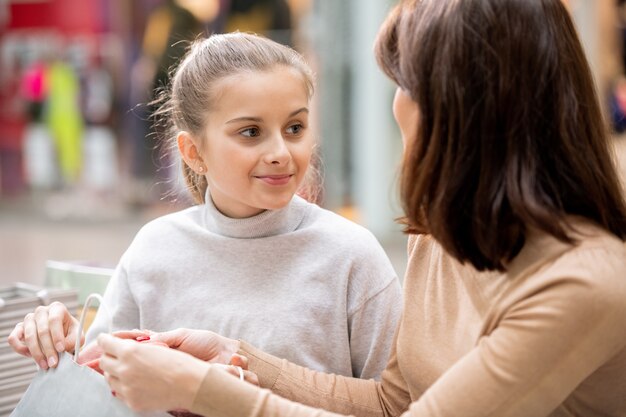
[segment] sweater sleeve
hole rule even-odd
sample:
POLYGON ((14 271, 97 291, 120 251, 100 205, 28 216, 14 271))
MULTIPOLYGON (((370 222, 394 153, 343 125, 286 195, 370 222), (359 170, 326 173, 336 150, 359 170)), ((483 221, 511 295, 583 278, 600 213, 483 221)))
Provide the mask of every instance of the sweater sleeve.
POLYGON ((350 347, 353 375, 363 379, 378 379, 385 368, 391 348, 391 342, 402 310, 402 295, 398 279, 394 277, 387 286, 367 300, 349 315, 350 347))
POLYGON ((239 354, 249 358, 249 369, 258 375, 261 390, 246 383, 242 383, 231 376, 212 368, 207 374, 197 394, 191 411, 204 415, 219 416, 321 416, 352 415, 378 417, 398 416, 409 406, 410 400, 406 385, 398 366, 395 349, 397 337, 396 333, 388 366, 383 373, 381 382, 352 378, 313 371, 267 354, 242 341, 239 354))
POLYGON ((128 266, 129 250, 123 256, 108 284, 103 296, 104 302, 104 306, 99 307, 95 318, 86 335, 86 344, 90 343, 95 340, 100 333, 107 333, 111 331, 136 329, 140 327, 139 311, 128 282, 128 266), (109 321, 110 321, 113 328, 109 329, 109 321))
POLYGON ((266 416, 287 417, 302 417, 306 416, 325 417, 335 417, 340 415, 308 406, 282 398, 273 394, 268 389, 260 389, 252 385, 237 379, 214 367, 209 368, 195 399, 190 411, 203 416, 220 417, 266 416))
POLYGON ((347 326, 352 376, 365 379, 373 378, 379 380, 388 360, 394 333, 402 310, 402 290, 396 273, 382 246, 370 232, 366 231, 359 235, 358 243, 350 242, 349 251, 352 261, 352 266, 348 277, 346 300, 347 326))

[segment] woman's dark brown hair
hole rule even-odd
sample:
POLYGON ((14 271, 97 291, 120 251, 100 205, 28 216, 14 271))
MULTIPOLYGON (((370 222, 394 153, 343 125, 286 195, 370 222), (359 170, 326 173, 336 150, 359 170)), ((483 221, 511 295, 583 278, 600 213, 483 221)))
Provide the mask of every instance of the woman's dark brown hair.
POLYGON ((584 216, 624 240, 626 236, 626 209, 609 148, 608 138, 589 68, 570 16, 560 0, 418 0, 400 4, 387 19, 376 42, 376 53, 380 66, 418 105, 420 112, 417 140, 407 144, 401 177, 401 194, 409 233, 431 233, 458 261, 468 261, 479 269, 504 269, 507 262, 517 255, 524 243, 529 227, 540 229, 564 242, 574 242, 568 233, 571 228, 570 215, 584 216))

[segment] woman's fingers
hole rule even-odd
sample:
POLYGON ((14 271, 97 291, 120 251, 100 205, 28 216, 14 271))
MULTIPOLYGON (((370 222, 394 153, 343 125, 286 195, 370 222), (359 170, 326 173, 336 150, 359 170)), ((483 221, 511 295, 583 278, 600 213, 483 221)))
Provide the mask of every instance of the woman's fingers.
POLYGON ((258 376, 254 372, 248 371, 249 361, 247 357, 242 355, 237 354, 233 354, 230 361, 230 365, 234 366, 234 367, 242 369, 244 377, 244 380, 255 385, 259 386, 258 376))
POLYGON ((233 354, 231 358, 230 364, 237 367, 240 367, 243 371, 245 381, 246 381, 254 385, 259 386, 259 382, 258 377, 255 373, 248 370, 249 365, 249 361, 247 357, 242 355, 237 354, 233 354))
POLYGON ((238 366, 244 369, 244 370, 248 370, 248 367, 249 361, 247 357, 241 355, 234 353, 236 354, 233 354, 230 361, 230 365, 238 366))
POLYGON ((161 346, 140 343, 130 340, 121 339, 108 335, 103 334, 98 337, 98 344, 104 352, 100 360, 100 366, 117 397, 123 400, 131 409, 143 411, 182 408, 190 406, 207 370, 201 366, 207 364, 181 352, 161 346))
POLYGON ((107 354, 103 354, 100 359, 99 365, 104 374, 117 379, 118 378, 117 369, 117 359, 112 356, 107 354))
POLYGON ((211 366, 217 366, 224 370, 238 379, 243 380, 252 384, 259 386, 258 376, 254 373, 250 371, 244 370, 241 366, 231 365, 214 364, 211 366))
POLYGON ((48 308, 39 306, 35 311, 35 315, 34 319, 37 327, 37 336, 39 340, 39 345, 46 361, 48 367, 55 367, 58 362, 57 352, 55 348, 50 329, 49 321, 48 308))
MULTIPOLYGON (((102 365, 102 360, 106 358, 107 355, 117 359, 125 345, 124 342, 128 342, 128 340, 118 338, 114 336, 107 334, 100 334, 97 339, 97 343, 102 349, 104 353, 100 363, 103 370, 102 365)), ((108 359, 105 363, 109 363, 108 359)))
POLYGON ((244 380, 247 382, 252 384, 256 386, 260 386, 260 385, 257 374, 253 372, 249 371, 244 371, 244 380))
POLYGON ((111 394, 121 400, 125 402, 125 396, 124 398, 122 386, 120 380, 116 377, 107 372, 104 372, 104 377, 108 384, 111 389, 111 394))

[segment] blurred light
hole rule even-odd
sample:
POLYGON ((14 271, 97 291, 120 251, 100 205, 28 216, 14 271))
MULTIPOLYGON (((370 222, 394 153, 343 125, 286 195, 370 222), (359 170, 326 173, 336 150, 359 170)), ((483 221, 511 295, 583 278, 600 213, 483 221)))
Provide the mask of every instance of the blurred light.
POLYGON ((191 13, 199 20, 203 22, 211 22, 218 16, 220 9, 219 0, 176 0, 176 3, 181 7, 187 10, 191 13))
POLYGON ((8 3, 13 4, 22 4, 41 3, 47 3, 53 1, 51 0, 8 0, 8 3))

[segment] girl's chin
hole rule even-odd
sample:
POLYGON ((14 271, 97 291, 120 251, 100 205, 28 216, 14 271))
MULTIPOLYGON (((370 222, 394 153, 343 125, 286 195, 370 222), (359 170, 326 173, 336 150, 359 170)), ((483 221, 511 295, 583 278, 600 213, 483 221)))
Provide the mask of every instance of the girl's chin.
POLYGON ((295 193, 291 193, 287 194, 278 196, 274 196, 264 199, 265 200, 263 205, 266 210, 274 210, 281 209, 287 206, 291 201, 295 193))

